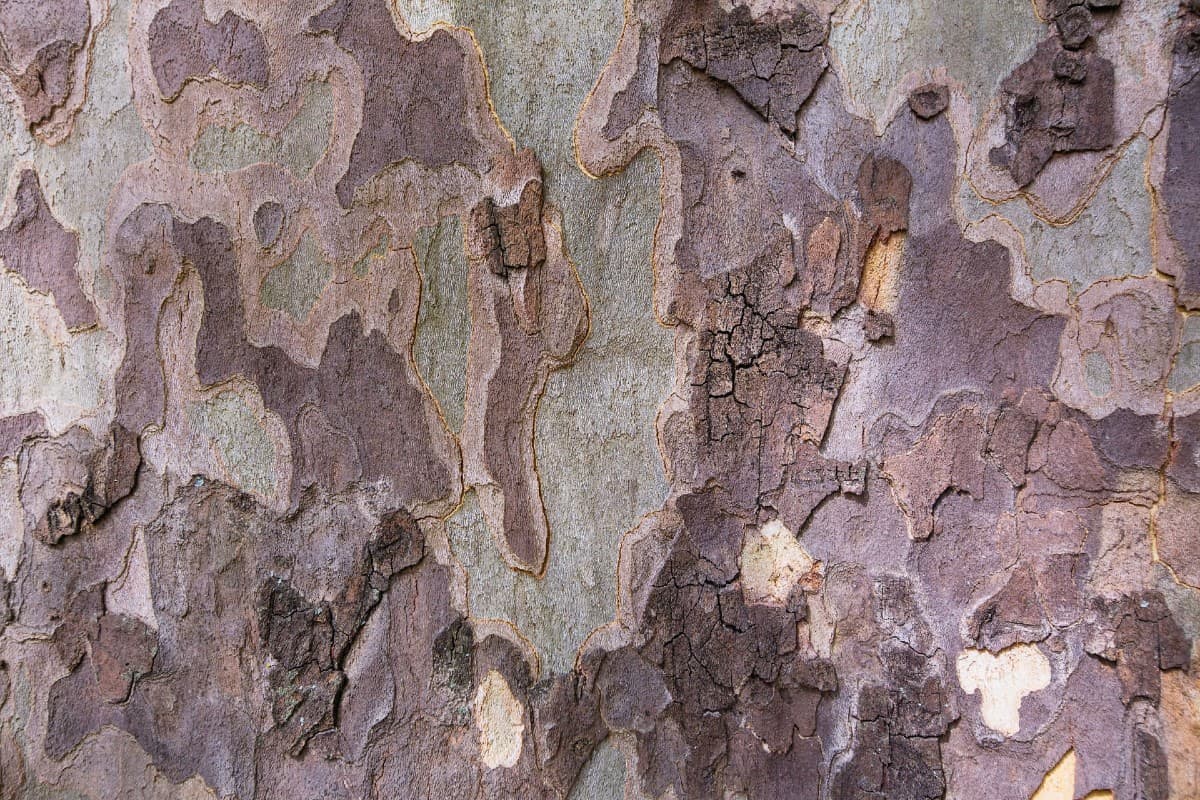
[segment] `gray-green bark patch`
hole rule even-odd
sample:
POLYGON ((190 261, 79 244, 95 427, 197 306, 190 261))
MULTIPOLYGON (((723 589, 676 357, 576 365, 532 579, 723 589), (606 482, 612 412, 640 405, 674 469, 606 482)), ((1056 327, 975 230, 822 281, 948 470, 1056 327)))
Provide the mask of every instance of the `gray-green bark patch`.
POLYGON ((332 270, 325 256, 309 233, 305 233, 296 249, 285 261, 273 268, 263 280, 260 298, 262 305, 268 309, 284 311, 297 320, 302 320, 312 308, 331 278, 332 270))
POLYGON ((456 217, 444 217, 434 226, 420 229, 415 238, 414 249, 422 277, 421 300, 414 340, 413 351, 418 370, 440 405, 443 416, 453 431, 459 431, 462 425, 466 387, 467 354, 471 327, 467 293, 468 264, 463 246, 461 221, 456 217))
POLYGON ((487 61, 493 107, 520 147, 531 146, 543 163, 547 203, 561 210, 566 248, 579 273, 591 307, 591 331, 573 366, 552 374, 538 412, 535 441, 538 469, 551 534, 547 576, 539 582, 522 575, 500 576, 503 566, 482 526, 476 532, 488 549, 472 562, 472 598, 476 613, 510 619, 536 644, 550 669, 567 669, 584 637, 615 614, 616 570, 621 537, 643 515, 660 507, 668 491, 655 434, 656 412, 670 391, 673 372, 673 338, 652 316, 652 242, 660 210, 658 196, 659 164, 647 153, 619 175, 597 181, 579 170, 572 147, 575 118, 617 42, 623 22, 622 5, 603 0, 569 3, 547 0, 454 0, 452 16, 429 2, 414 10, 472 28, 487 61))
POLYGON ((277 138, 261 133, 243 122, 232 127, 212 126, 204 128, 191 152, 191 162, 194 169, 205 173, 234 171, 258 163, 282 163, 298 176, 306 175, 320 159, 326 149, 333 120, 333 103, 332 90, 326 81, 312 81, 306 85, 300 110, 277 138))
POLYGON ((958 0, 934 0, 915 4, 907 0, 862 0, 837 16, 829 38, 851 95, 868 110, 876 123, 882 125, 888 98, 900 77, 914 71, 927 76, 934 69, 943 66, 952 78, 962 83, 974 102, 977 114, 984 109, 1005 76, 1031 53, 1033 47, 1045 34, 1045 26, 1036 18, 1029 0, 990 0, 984 3, 965 3, 958 0))

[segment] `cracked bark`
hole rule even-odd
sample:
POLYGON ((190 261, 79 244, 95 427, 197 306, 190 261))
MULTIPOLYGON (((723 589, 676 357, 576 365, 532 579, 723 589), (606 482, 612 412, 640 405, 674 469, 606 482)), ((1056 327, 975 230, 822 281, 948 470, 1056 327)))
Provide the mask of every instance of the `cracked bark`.
MULTIPOLYGON (((1200 333, 1196 158, 1200 8, 1144 0, 1042 0, 1016 9, 1025 39, 977 35, 981 79, 938 62, 957 45, 916 35, 921 14, 945 15, 944 2, 910 3, 911 25, 887 33, 895 52, 865 52, 874 25, 863 6, 769 0, 587 0, 579 14, 610 15, 609 39, 535 3, 513 15, 489 9, 489 26, 422 22, 429 4, 381 0, 203 3, 198 0, 0 2, 0 72, 11 120, 3 135, 8 190, 0 213, 0 798, 953 798, 1200 797, 1200 333), (654 465, 610 459, 615 405, 603 405, 653 377, 670 384, 646 415, 654 465), (577 641, 552 628, 553 619, 487 616, 477 600, 510 593, 515 604, 611 599, 605 619, 577 641), (614 292, 579 254, 636 250, 632 230, 645 221, 645 256, 630 256, 653 295, 614 292), (563 497, 622 505, 640 482, 662 481, 648 508, 630 508, 630 531, 605 531, 596 519, 573 519, 563 497), (1146 263, 1095 268, 1077 244, 1145 240, 1146 263), (656 321, 665 354, 632 335, 603 338, 611 317, 656 321), (462 353, 457 395, 435 382, 428 364, 462 353), (658 203, 635 209, 637 163, 657 163, 642 189, 658 203), (446 352, 417 352, 433 318, 446 352), (1136 183, 1120 182, 1118 163, 1140 153, 1136 183), (428 232, 461 231, 435 259, 428 232), (560 473, 564 451, 587 479, 574 486, 560 473), (220 142, 200 173, 192 156, 204 142, 220 142)), ((461 23, 474 0, 435 11, 461 23)))

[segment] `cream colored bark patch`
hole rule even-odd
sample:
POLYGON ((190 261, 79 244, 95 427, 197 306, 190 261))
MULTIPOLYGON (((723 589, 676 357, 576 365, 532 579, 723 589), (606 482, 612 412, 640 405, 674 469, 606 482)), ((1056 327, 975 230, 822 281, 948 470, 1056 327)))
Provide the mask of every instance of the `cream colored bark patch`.
POLYGON ((784 605, 797 583, 811 579, 818 564, 805 550, 791 531, 780 520, 773 520, 745 538, 739 560, 743 597, 748 604, 784 605))
POLYGON ((14 459, 0 460, 0 570, 10 579, 14 576, 20 559, 24 528, 24 519, 19 497, 19 480, 17 464, 14 459))
MULTIPOLYGON (((1076 756, 1073 749, 1067 751, 1059 762, 1047 773, 1037 791, 1032 795, 1031 800, 1075 800, 1075 784, 1076 756)), ((1082 800, 1113 800, 1113 792, 1106 790, 1095 790, 1087 794, 1082 800)))
POLYGON ((872 309, 878 311, 895 312, 898 301, 898 279, 902 255, 906 238, 904 232, 896 232, 885 238, 873 242, 866 253, 862 277, 860 283, 860 300, 872 309))
POLYGON ((1004 650, 997 655, 981 650, 965 650, 957 659, 957 675, 963 690, 969 694, 979 690, 982 697, 981 710, 983 721, 987 726, 1008 736, 1016 734, 1020 729, 1020 704, 1025 696, 1048 686, 1051 678, 1051 668, 1048 660, 1035 645, 1017 644, 1004 650))
POLYGON ((12 416, 36 410, 42 413, 50 432, 59 433, 79 421, 97 414, 111 385, 111 377, 116 371, 118 342, 110 332, 95 327, 82 331, 70 332, 51 296, 31 290, 22 278, 0 263, 0 322, 5 334, 0 339, 0 416, 12 416))
POLYGON ((518 761, 522 752, 524 727, 524 709, 512 692, 503 675, 495 670, 490 670, 477 690, 473 703, 474 721, 480 732, 481 759, 487 768, 492 769, 499 767, 512 768, 518 761))

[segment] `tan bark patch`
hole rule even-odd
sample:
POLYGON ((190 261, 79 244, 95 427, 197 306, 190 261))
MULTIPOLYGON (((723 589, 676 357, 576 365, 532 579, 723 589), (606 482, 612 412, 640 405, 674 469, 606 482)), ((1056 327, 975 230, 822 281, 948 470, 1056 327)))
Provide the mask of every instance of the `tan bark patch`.
POLYGON ((895 312, 897 304, 899 268, 906 236, 901 230, 883 238, 874 240, 866 253, 860 287, 860 296, 863 302, 875 311, 895 312))
POLYGON ((477 690, 473 704, 474 719, 480 733, 481 760, 488 769, 500 767, 510 768, 516 765, 521 755, 525 727, 523 707, 514 695, 502 674, 495 670, 490 670, 477 690))

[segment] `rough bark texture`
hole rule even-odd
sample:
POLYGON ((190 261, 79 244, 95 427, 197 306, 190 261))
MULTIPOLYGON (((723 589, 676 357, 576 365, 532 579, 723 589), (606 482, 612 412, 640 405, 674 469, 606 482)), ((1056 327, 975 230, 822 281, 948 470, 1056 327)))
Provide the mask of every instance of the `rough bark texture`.
POLYGON ((1200 4, 1154 0, 267 0, 0 0, 0 169, 8 183, 0 219, 0 798, 448 798, 1167 800, 1200 796, 1200 4))

